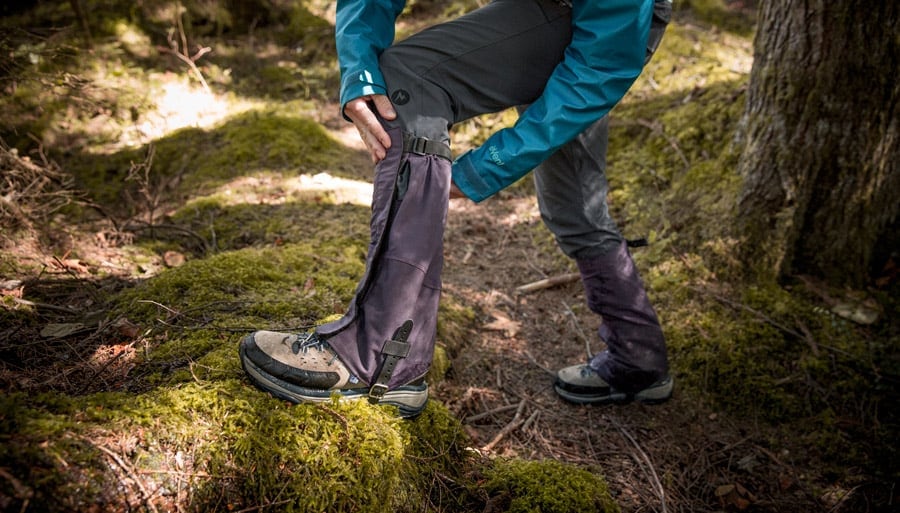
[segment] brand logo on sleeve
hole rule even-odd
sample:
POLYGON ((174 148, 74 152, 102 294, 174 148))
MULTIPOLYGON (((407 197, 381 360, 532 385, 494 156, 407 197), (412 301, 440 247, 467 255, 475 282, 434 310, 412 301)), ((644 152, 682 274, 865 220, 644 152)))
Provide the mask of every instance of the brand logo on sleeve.
POLYGON ((500 153, 497 147, 492 145, 488 149, 489 154, 491 159, 496 165, 500 166, 504 166, 504 161, 500 158, 500 153))

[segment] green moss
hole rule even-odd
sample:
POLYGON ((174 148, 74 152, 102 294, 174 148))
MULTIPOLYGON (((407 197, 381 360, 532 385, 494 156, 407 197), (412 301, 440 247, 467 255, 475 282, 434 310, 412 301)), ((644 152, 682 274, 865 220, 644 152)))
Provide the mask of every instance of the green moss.
MULTIPOLYGON (((276 170, 299 174, 332 171, 335 163, 343 159, 343 148, 328 135, 320 125, 306 118, 289 116, 271 109, 271 111, 252 111, 233 118, 210 130, 191 128, 178 131, 155 142, 150 187, 160 193, 177 184, 176 197, 189 198, 199 193, 209 192, 226 181, 251 173, 276 170)), ((70 170, 79 180, 83 187, 92 191, 94 199, 102 203, 116 203, 128 185, 125 179, 133 164, 147 161, 148 148, 128 150, 111 155, 81 154, 68 162, 70 170)))
POLYGON ((734 2, 728 2, 724 0, 680 0, 675 4, 676 12, 681 16, 690 13, 694 18, 718 28, 745 36, 750 36, 755 28, 755 14, 740 8, 743 4, 739 3, 737 7, 733 6, 734 2))
POLYGON ((511 513, 531 513, 552 512, 557 513, 618 512, 619 508, 610 496, 605 479, 584 469, 551 460, 535 461, 511 460, 512 461, 498 460, 486 473, 487 480, 484 487, 494 501, 502 505, 502 510, 511 513))
POLYGON ((212 246, 215 240, 214 250, 238 249, 250 245, 282 245, 305 242, 315 245, 318 251, 329 251, 344 252, 340 248, 352 245, 362 248, 369 237, 368 224, 370 209, 355 206, 291 201, 280 205, 260 205, 248 204, 226 205, 214 199, 206 199, 190 203, 172 216, 173 222, 199 235, 212 246))
POLYGON ((347 511, 378 512, 418 511, 419 502, 441 491, 433 488, 434 475, 458 478, 465 438, 457 420, 444 408, 434 402, 414 421, 400 421, 389 407, 374 407, 365 402, 289 405, 255 389, 240 379, 220 379, 208 382, 188 383, 135 396, 127 394, 100 394, 74 399, 52 396, 29 398, 18 395, 0 397, 0 438, 5 442, 0 449, 0 466, 26 471, 35 493, 31 506, 46 511, 64 511, 81 503, 107 500, 104 489, 116 480, 116 464, 106 465, 109 455, 98 447, 129 434, 127 450, 114 446, 108 447, 155 486, 176 485, 179 465, 187 465, 199 479, 191 496, 192 510, 229 509, 276 502, 280 511, 347 511), (74 475, 85 481, 69 482, 74 475))
POLYGON ((476 315, 474 310, 468 306, 463 306, 458 302, 445 297, 441 302, 439 306, 437 329, 437 338, 445 344, 451 353, 456 350, 466 345, 470 336, 470 330, 474 324, 476 315))

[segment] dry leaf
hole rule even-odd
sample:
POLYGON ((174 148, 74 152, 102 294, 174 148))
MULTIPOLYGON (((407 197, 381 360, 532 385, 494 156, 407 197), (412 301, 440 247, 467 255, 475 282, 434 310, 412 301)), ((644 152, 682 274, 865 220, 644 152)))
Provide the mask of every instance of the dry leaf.
POLYGON ((44 326, 40 333, 43 338, 60 338, 68 336, 83 330, 86 328, 83 323, 52 323, 44 326))
POLYGON ((112 327, 116 328, 117 332, 121 335, 129 339, 135 339, 140 333, 140 326, 131 322, 127 318, 121 317, 112 323, 112 327))
POLYGON ((166 251, 163 256, 164 264, 168 267, 172 268, 179 267, 185 263, 186 257, 181 253, 174 251, 166 251))
POLYGON ((311 296, 315 295, 316 291, 315 286, 315 282, 313 277, 309 277, 305 282, 303 288, 303 293, 305 298, 311 297, 311 296))
POLYGON ((502 331, 508 337, 513 337, 521 330, 521 324, 508 318, 503 312, 495 311, 491 313, 495 320, 484 325, 483 328, 492 331, 502 331))
POLYGON ((62 259, 58 261, 65 270, 69 270, 78 273, 82 274, 86 274, 90 271, 87 266, 81 263, 80 259, 62 259))

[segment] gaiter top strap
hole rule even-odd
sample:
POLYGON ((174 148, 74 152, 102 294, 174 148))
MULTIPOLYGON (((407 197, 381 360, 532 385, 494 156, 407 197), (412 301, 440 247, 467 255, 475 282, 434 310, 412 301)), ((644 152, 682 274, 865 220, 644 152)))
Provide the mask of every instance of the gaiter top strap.
POLYGON ((414 153, 422 155, 434 155, 448 160, 452 160, 452 155, 450 147, 446 144, 422 137, 416 137, 410 134, 404 133, 403 140, 403 153, 414 153))
POLYGON ((377 404, 388 390, 388 384, 397 363, 401 358, 405 358, 409 353, 410 345, 407 341, 413 326, 412 320, 407 320, 396 331, 392 339, 386 341, 381 351, 385 358, 374 382, 369 391, 369 402, 373 404, 377 404))

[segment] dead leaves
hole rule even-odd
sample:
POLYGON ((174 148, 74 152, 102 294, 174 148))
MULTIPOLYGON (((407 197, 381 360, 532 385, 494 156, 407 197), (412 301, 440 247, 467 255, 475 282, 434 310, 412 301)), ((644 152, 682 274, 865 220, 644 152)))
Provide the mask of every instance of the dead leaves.
POLYGON ((504 312, 497 310, 493 310, 490 314, 494 320, 482 326, 484 330, 503 332, 507 338, 512 338, 516 336, 521 329, 521 323, 515 321, 509 318, 504 312))
POLYGON ((738 510, 743 511, 750 507, 757 499, 752 493, 739 483, 720 485, 716 488, 715 495, 719 500, 722 507, 732 506, 738 510))

